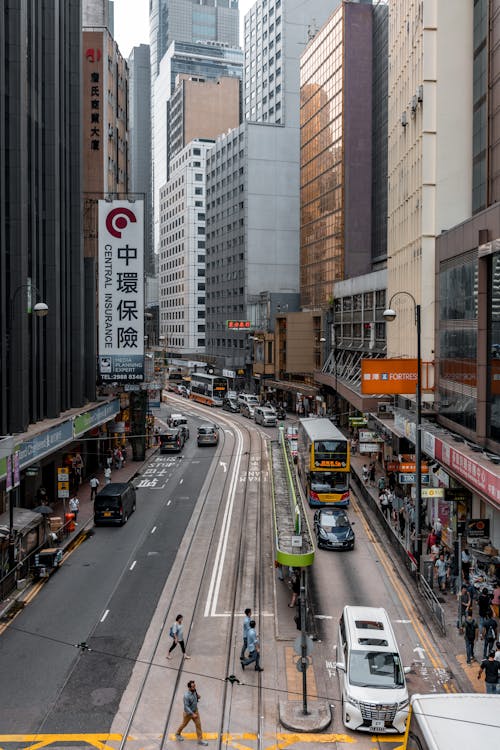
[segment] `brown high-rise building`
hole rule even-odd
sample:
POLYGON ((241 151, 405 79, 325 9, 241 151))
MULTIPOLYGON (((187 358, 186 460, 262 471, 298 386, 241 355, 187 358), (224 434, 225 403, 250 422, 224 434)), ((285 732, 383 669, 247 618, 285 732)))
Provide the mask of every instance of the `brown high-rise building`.
POLYGON ((239 78, 222 76, 216 79, 208 79, 202 76, 182 74, 177 76, 175 89, 169 101, 170 158, 172 158, 194 139, 204 139, 215 140, 219 135, 239 126, 240 120, 240 91, 241 83, 239 78))
POLYGON ((83 31, 83 56, 82 75, 83 101, 82 105, 83 161, 85 256, 96 255, 95 229, 95 201, 108 195, 124 196, 129 188, 128 129, 128 67, 115 42, 106 28, 83 31))

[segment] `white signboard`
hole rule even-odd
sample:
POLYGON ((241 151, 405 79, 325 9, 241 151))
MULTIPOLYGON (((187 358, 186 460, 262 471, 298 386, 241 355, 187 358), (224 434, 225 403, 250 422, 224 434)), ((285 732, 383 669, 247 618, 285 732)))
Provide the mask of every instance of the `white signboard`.
POLYGON ((359 453, 367 454, 376 453, 380 450, 380 446, 379 443, 359 443, 359 453))
POLYGON ((101 382, 117 382, 122 383, 142 381, 144 377, 144 235, 143 201, 111 201, 99 200, 99 263, 98 267, 99 309, 99 375, 101 382))

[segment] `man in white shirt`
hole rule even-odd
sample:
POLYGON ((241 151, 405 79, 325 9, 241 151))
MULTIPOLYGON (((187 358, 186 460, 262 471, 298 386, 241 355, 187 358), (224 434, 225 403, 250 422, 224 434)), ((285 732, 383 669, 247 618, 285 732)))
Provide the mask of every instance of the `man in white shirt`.
POLYGON ((93 502, 95 498, 97 491, 98 486, 99 488, 99 481, 95 475, 94 475, 90 478, 89 483, 91 490, 91 495, 90 499, 92 503, 93 502))

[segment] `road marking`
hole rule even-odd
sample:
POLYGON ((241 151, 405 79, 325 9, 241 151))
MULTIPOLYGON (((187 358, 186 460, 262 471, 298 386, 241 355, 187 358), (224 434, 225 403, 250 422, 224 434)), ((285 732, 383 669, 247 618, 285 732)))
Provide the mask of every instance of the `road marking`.
POLYGON ((171 502, 171 501, 170 499, 167 503, 167 507, 170 506, 171 502))
POLYGON ((227 465, 226 462, 224 462, 220 461, 220 464, 223 468, 224 473, 226 473, 227 469, 227 465))
POLYGON ((394 621, 394 622, 404 624, 410 624, 411 622, 411 620, 399 619, 395 620, 394 621))
POLYGON ((183 479, 182 477, 179 481, 179 484, 182 484, 184 480, 183 479))
POLYGON ((131 565, 129 569, 129 570, 133 570, 135 568, 137 561, 134 561, 131 565))
POLYGON ((418 646, 413 649, 413 650, 417 655, 417 656, 423 663, 425 660, 425 649, 419 646, 418 646))
POLYGON ((237 439, 237 454, 230 482, 226 505, 223 518, 221 530, 216 552, 214 564, 210 581, 205 609, 205 617, 214 615, 216 611, 218 598, 228 541, 232 515, 234 504, 238 479, 239 470, 242 458, 242 451, 243 437, 241 431, 236 427, 234 428, 237 439))
POLYGON ((151 532, 149 533, 154 534, 157 528, 157 526, 154 526, 151 531, 151 532))
POLYGON ((108 608, 104 613, 100 621, 101 623, 104 622, 108 615, 110 610, 108 608))
POLYGON ((332 620, 333 618, 332 616, 326 615, 315 615, 315 619, 324 620, 332 620))
MULTIPOLYGON (((364 516, 361 512, 358 500, 355 496, 351 495, 351 499, 353 506, 358 513, 361 522, 369 539, 377 552, 377 557, 394 587, 399 597, 401 603, 408 616, 415 612, 413 605, 402 584, 388 563, 386 558, 386 554, 384 548, 376 539, 364 516)), ((436 650, 419 622, 417 617, 414 617, 412 621, 415 632, 426 648, 428 657, 432 665, 436 669, 442 669, 444 665, 443 661, 439 658, 436 650)), ((443 689, 447 690, 447 685, 445 684, 443 689)))

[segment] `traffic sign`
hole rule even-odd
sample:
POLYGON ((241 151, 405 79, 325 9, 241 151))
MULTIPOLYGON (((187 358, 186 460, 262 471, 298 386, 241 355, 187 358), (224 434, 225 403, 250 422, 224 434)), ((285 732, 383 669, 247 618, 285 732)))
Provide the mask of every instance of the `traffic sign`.
MULTIPOLYGON (((294 650, 297 655, 302 655, 302 635, 298 635, 294 642, 294 650)), ((312 654, 313 648, 313 641, 311 635, 306 635, 306 655, 309 656, 312 654)))

